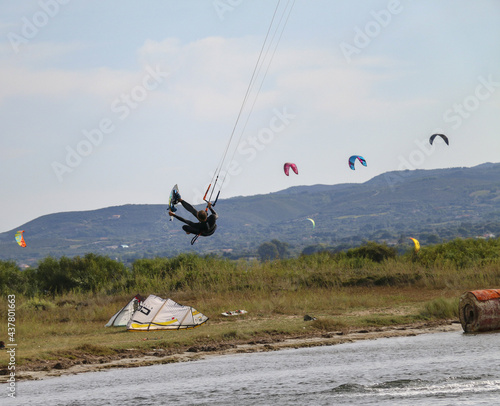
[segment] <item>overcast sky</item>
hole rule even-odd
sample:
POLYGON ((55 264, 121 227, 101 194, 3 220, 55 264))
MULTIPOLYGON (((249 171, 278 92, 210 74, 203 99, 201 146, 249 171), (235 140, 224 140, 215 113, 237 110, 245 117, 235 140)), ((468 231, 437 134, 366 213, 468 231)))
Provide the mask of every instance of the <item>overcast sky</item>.
MULTIPOLYGON (((63 211, 88 210, 124 204, 165 204, 172 184, 178 183, 184 198, 198 204, 228 145, 222 198, 269 193, 297 185, 362 182, 390 170, 448 168, 500 161, 500 1, 422 0, 295 0, 279 43, 277 34, 230 145, 230 137, 278 2, 269 0, 26 0, 0 2, 0 184, 1 188, 0 231, 9 231, 39 216, 63 211), (362 155, 369 165, 350 170, 346 162, 352 154, 362 155), (451 141, 449 147, 438 139, 431 148, 427 139, 434 132, 446 133, 451 141), (282 173, 285 161, 297 163, 299 175, 282 173)), ((276 18, 286 14, 293 2, 280 1, 276 18)))

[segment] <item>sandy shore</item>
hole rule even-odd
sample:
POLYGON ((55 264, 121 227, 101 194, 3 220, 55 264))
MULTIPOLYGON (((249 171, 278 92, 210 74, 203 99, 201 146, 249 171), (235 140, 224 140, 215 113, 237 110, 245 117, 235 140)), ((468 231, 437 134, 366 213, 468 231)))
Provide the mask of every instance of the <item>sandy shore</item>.
MULTIPOLYGON (((258 341, 225 343, 217 346, 205 346, 185 348, 175 353, 162 349, 147 353, 139 353, 132 349, 115 359, 107 357, 96 357, 82 361, 78 361, 72 364, 41 362, 16 370, 16 380, 38 380, 65 375, 96 371, 113 368, 125 368, 197 360, 220 355, 272 351, 290 348, 298 348, 341 344, 361 340, 419 335, 419 334, 443 332, 462 331, 462 325, 456 321, 449 321, 438 324, 425 323, 355 331, 347 333, 338 332, 320 333, 314 336, 280 336, 258 341)), ((6 382, 7 376, 0 376, 0 382, 6 382)))

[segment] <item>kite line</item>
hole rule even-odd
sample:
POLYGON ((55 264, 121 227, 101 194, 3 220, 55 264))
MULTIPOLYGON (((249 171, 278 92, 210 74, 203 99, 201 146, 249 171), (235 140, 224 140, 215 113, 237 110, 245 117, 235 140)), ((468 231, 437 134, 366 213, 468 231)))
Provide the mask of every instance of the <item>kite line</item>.
POLYGON ((216 189, 217 191, 213 206, 217 201, 226 178, 227 172, 221 174, 230 149, 233 144, 233 139, 236 133, 244 111, 249 102, 252 91, 256 89, 256 92, 244 123, 240 131, 237 143, 234 145, 229 164, 233 159, 246 127, 265 79, 286 25, 295 2, 295 0, 287 0, 282 7, 282 0, 278 0, 255 66, 233 128, 225 149, 203 198, 207 203, 211 201, 216 189), (220 186, 217 185, 220 177, 220 186), (255 88, 260 81, 258 88, 255 88))

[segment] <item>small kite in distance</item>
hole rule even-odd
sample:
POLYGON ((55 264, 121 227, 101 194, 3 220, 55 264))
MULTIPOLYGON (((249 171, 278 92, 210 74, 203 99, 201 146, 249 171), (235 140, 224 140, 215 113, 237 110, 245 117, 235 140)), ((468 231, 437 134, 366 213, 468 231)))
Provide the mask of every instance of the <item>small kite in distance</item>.
POLYGON ((309 219, 312 223, 313 227, 314 230, 315 226, 315 221, 311 218, 307 218, 308 221, 309 219))
POLYGON ((418 252, 420 249, 420 244, 418 240, 414 238, 410 237, 408 238, 410 239, 414 242, 415 248, 415 252, 418 252))
POLYGON ((15 237, 15 239, 20 246, 24 248, 25 246, 26 248, 26 244, 23 236, 24 230, 16 232, 15 237))
POLYGON ((447 136, 443 134, 434 134, 430 137, 429 141, 432 146, 434 139, 438 136, 442 138, 445 142, 448 146, 449 145, 449 141, 447 136))
POLYGON ((354 165, 357 158, 361 164, 366 167, 367 165, 366 160, 362 157, 358 155, 354 155, 349 158, 349 166, 351 170, 355 170, 355 166, 354 165))
POLYGON ((284 166, 284 171, 287 176, 289 176, 289 172, 290 168, 298 175, 298 169, 296 165, 297 164, 291 163, 285 163, 284 166))

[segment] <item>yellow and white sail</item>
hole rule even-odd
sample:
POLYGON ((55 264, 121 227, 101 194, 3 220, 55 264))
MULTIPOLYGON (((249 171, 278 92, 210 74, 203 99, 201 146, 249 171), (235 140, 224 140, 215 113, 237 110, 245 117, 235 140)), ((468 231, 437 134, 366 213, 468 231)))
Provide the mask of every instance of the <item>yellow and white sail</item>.
POLYGON ((198 327, 207 321, 208 317, 199 312, 195 309, 189 306, 181 305, 170 299, 165 299, 151 294, 139 307, 134 313, 127 325, 127 329, 131 331, 169 330, 187 329, 198 327))

